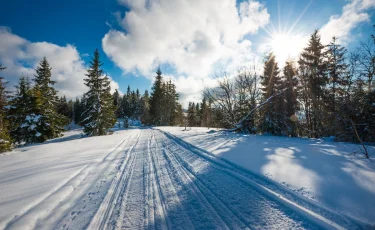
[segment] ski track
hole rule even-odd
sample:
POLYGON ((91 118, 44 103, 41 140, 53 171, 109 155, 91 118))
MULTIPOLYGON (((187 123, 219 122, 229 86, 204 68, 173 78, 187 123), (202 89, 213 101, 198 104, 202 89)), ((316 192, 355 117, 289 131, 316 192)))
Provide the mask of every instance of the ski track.
POLYGON ((170 134, 153 129, 136 129, 128 132, 122 141, 100 160, 87 164, 41 199, 26 207, 16 216, 5 223, 1 228, 8 229, 170 229, 326 229, 362 228, 362 226, 343 217, 339 217, 327 210, 304 201, 298 202, 294 196, 292 200, 281 191, 274 191, 267 181, 261 183, 249 173, 242 171, 231 164, 188 144, 170 134))

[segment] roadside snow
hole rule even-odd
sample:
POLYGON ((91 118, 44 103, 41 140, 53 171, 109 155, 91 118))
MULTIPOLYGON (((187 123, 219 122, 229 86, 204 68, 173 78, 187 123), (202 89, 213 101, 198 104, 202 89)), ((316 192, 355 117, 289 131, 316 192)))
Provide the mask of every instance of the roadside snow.
MULTIPOLYGON (((84 195, 75 192, 76 187, 99 170, 96 164, 102 162, 108 155, 124 138, 129 133, 135 132, 133 130, 119 131, 114 134, 109 136, 86 138, 80 138, 83 130, 74 130, 65 133, 64 137, 51 140, 43 144, 36 144, 24 147, 21 147, 0 156, 0 229, 4 229, 6 224, 13 220, 16 216, 23 215, 24 222, 17 222, 15 229, 31 229, 35 227, 37 220, 52 214, 50 212, 56 205, 74 192, 76 196, 80 196, 84 195), (37 212, 33 210, 41 209, 37 212), (32 213, 38 213, 34 216, 32 213)), ((54 213, 54 215, 59 215, 59 213, 54 213)), ((63 204, 66 206, 71 204, 63 204)), ((47 224, 44 228, 48 228, 47 224)))
MULTIPOLYGON (((257 174, 265 176, 305 197, 315 201, 337 212, 343 213, 364 221, 375 224, 375 159, 363 159, 359 152, 355 157, 351 153, 360 151, 358 145, 346 143, 339 143, 328 140, 248 135, 228 133, 206 128, 193 128, 188 131, 183 131, 184 128, 176 127, 160 127, 160 129, 178 137, 187 142, 241 166, 257 174)), ((370 151, 375 152, 375 147, 369 147, 370 151)))

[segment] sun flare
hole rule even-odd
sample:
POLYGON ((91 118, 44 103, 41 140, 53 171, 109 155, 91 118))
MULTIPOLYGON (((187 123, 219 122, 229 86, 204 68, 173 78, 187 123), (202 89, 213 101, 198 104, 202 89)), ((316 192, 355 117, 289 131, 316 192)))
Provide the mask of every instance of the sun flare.
POLYGON ((280 33, 276 33, 271 36, 271 38, 269 44, 271 50, 275 56, 277 61, 280 65, 284 65, 285 62, 290 58, 294 59, 298 57, 303 48, 305 41, 300 35, 292 35, 280 33))

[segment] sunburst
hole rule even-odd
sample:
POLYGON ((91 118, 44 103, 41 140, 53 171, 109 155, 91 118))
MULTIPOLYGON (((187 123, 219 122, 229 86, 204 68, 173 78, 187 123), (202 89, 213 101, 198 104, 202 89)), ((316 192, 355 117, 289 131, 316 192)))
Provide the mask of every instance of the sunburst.
POLYGON ((285 33, 281 33, 277 32, 277 33, 272 34, 269 40, 268 45, 271 50, 271 52, 275 55, 276 59, 276 60, 280 65, 284 65, 285 62, 289 59, 296 59, 302 50, 305 44, 305 40, 303 36, 298 34, 293 34, 293 35, 285 33))
POLYGON ((288 59, 296 59, 299 55, 305 46, 307 41, 308 37, 302 33, 297 33, 294 31, 296 26, 299 22, 302 17, 311 4, 313 0, 310 0, 307 4, 304 9, 299 16, 289 28, 281 28, 280 12, 279 11, 278 24, 277 30, 274 25, 271 24, 271 28, 265 30, 268 35, 266 39, 266 43, 267 51, 272 52, 280 66, 283 66, 288 59))

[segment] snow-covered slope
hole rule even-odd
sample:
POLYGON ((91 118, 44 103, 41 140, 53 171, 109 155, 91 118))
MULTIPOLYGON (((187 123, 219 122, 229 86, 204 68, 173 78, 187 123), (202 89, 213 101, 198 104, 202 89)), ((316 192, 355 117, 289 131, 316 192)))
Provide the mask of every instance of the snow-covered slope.
MULTIPOLYGON (((248 135, 221 132, 215 129, 199 128, 192 128, 188 131, 178 127, 160 127, 160 129, 168 132, 196 146, 241 166, 257 174, 265 176, 286 187, 337 212, 341 212, 359 219, 375 224, 375 159, 364 159, 359 152, 359 145, 344 143, 339 143, 328 140, 248 135), (351 154, 357 152, 356 157, 351 154)), ((369 147, 370 151, 375 155, 375 147, 369 147)))

